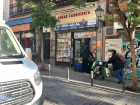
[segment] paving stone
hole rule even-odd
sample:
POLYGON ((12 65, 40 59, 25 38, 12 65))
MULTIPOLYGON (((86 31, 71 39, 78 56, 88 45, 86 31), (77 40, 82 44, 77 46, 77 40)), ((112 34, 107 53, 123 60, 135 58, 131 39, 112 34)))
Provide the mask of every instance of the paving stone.
MULTIPOLYGON (((47 77, 49 76, 44 76, 44 73, 42 77, 43 85, 44 85, 43 89, 45 96, 45 100, 44 105, 126 105, 124 104, 131 105, 140 105, 140 95, 136 95, 129 93, 129 94, 127 93, 124 95, 121 94, 121 91, 116 91, 114 87, 114 89, 111 89, 105 86, 104 87, 98 86, 94 86, 92 87, 85 82, 81 82, 73 81, 68 82, 64 79, 53 76, 47 77)), ((76 73, 77 77, 75 75, 75 79, 76 78, 80 77, 81 79, 86 77, 82 77, 83 74, 80 74, 76 73)), ((73 74, 73 78, 74 80, 74 75, 76 74, 73 74)), ((61 76, 66 74, 65 73, 61 75, 61 76)), ((87 78, 88 78, 90 79, 91 78, 87 76, 87 78)), ((60 71, 58 68, 56 70, 60 71)), ((55 74, 54 72, 54 74, 58 76, 58 74, 55 74)), ((47 74, 46 72, 45 74, 47 74)), ((101 82, 100 80, 99 82, 101 82)), ((106 82, 105 80, 104 82, 106 82)))

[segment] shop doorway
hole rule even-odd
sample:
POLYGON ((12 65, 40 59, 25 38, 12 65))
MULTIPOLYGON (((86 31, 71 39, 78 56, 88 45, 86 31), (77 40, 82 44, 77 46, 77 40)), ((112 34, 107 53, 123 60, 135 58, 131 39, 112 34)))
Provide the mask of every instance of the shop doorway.
POLYGON ((50 39, 49 34, 44 34, 44 55, 45 63, 49 64, 50 62, 50 39))
POLYGON ((82 53, 85 48, 86 50, 86 47, 89 47, 90 49, 90 38, 86 38, 84 39, 75 39, 75 60, 76 60, 80 57, 82 57, 82 53))

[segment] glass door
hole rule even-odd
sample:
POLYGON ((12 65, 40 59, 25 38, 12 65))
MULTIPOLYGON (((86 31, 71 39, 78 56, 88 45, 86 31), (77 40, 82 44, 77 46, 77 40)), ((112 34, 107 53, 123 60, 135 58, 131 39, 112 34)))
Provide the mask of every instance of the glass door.
POLYGON ((79 39, 75 40, 75 60, 76 60, 80 57, 81 47, 81 40, 77 40, 79 39))

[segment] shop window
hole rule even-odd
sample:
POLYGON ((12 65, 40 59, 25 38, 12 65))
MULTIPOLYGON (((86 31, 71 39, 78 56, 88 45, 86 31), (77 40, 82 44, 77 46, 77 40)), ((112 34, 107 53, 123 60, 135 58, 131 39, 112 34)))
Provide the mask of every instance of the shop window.
POLYGON ((25 51, 25 48, 31 48, 32 52, 34 52, 34 34, 30 32, 25 32, 27 33, 22 33, 21 40, 21 42, 20 42, 22 46, 24 49, 25 51))
POLYGON ((57 61, 70 62, 70 55, 71 51, 70 53, 71 47, 71 33, 59 33, 61 34, 57 34, 57 61))

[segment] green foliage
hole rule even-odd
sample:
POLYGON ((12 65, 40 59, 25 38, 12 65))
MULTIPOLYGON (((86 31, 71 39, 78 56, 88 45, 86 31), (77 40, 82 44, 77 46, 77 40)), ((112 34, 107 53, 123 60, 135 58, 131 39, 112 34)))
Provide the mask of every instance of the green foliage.
POLYGON ((85 6, 86 0, 75 0, 77 1, 73 4, 76 8, 85 7, 86 5, 85 6))
MULTIPOLYGON (((140 23, 140 16, 139 18, 140 11, 140 7, 139 9, 140 5, 140 2, 138 3, 135 2, 139 0, 133 0, 133 2, 129 3, 126 4, 126 8, 127 6, 126 11, 126 15, 127 23, 129 21, 131 23, 135 23, 135 25, 139 25, 140 23)), ((103 15, 104 20, 108 22, 112 22, 110 23, 116 22, 121 23, 120 20, 120 16, 119 18, 118 14, 112 14, 110 15, 106 14, 108 15, 103 15)), ((124 2, 122 1, 129 1, 127 0, 120 0, 120 4, 124 2)))
POLYGON ((31 23, 32 27, 38 28, 42 28, 43 27, 47 28, 52 27, 50 28, 55 28, 55 27, 58 21, 59 22, 60 22, 56 17, 51 15, 52 11, 53 11, 57 8, 56 7, 55 3, 44 0, 30 0, 30 2, 24 2, 27 0, 19 0, 20 4, 21 5, 25 8, 33 8, 34 10, 34 11, 31 16, 33 18, 32 25, 31 23))

